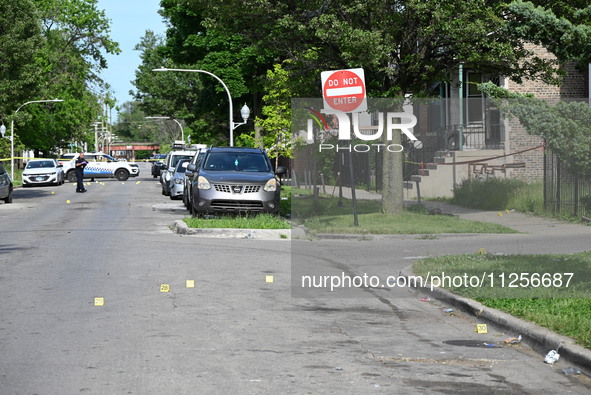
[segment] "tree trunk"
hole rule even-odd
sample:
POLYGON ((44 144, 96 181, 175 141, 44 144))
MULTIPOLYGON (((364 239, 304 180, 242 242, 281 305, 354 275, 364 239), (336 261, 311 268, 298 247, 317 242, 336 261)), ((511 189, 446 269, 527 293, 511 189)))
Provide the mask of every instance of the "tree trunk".
MULTIPOLYGON (((385 149, 383 153, 382 186, 382 209, 385 214, 397 214, 403 212, 403 166, 404 152, 390 152, 385 149)), ((392 138, 392 141, 385 141, 386 146, 392 144, 401 144, 402 138, 398 130, 394 130, 392 138)))

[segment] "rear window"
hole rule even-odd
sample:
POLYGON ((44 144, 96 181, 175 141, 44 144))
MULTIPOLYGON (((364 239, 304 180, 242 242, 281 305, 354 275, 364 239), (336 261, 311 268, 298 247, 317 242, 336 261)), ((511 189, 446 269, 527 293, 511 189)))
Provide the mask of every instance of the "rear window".
POLYGON ((33 161, 28 163, 26 167, 27 169, 44 168, 51 168, 55 167, 55 163, 52 161, 46 160, 48 161, 33 161))
POLYGON ((172 155, 170 166, 176 168, 177 165, 179 161, 184 159, 191 160, 193 157, 193 155, 174 155, 173 157, 172 155))
POLYGON ((267 160, 264 154, 260 153, 223 152, 213 152, 208 155, 203 168, 209 171, 229 171, 252 172, 270 172, 269 165, 267 160))

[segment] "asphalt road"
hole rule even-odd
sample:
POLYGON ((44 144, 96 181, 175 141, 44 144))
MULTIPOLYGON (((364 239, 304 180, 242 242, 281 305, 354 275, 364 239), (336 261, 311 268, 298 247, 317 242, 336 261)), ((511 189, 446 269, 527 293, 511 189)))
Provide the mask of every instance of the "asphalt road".
MULTIPOLYGON (((309 268, 311 272, 396 274, 416 256, 506 247, 509 239, 498 236, 450 237, 429 240, 407 237, 368 241, 334 240, 312 241, 276 241, 183 237, 169 231, 171 223, 185 215, 179 204, 161 195, 157 181, 149 178, 148 166, 142 166, 142 177, 122 183, 111 179, 89 185, 87 194, 76 194, 74 184, 16 190, 13 205, 0 204, 0 394, 87 394, 314 393, 460 393, 590 393, 590 380, 564 375, 560 370, 569 364, 546 365, 542 356, 523 345, 511 347, 466 347, 471 344, 498 344, 514 334, 489 329, 488 335, 475 333, 476 320, 459 312, 445 313, 443 305, 403 289, 372 289, 318 298, 315 292, 292 291, 292 278, 309 268), (104 298, 104 306, 95 306, 95 298, 104 298), (195 288, 187 288, 185 280, 194 280, 195 288), (170 292, 161 292, 161 284, 170 285, 170 292), (275 282, 265 283, 270 274, 275 282)), ((529 246, 527 235, 517 235, 522 246, 529 246)))

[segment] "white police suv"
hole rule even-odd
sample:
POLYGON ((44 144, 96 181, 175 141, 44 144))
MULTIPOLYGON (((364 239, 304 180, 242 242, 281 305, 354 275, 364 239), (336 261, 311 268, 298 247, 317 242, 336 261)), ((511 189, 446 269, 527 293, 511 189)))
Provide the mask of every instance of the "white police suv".
MULTIPOLYGON (((95 153, 85 153, 85 158, 88 163, 84 170, 84 178, 115 178, 120 181, 124 181, 131 177, 137 177, 140 173, 139 168, 137 164, 123 161, 119 161, 113 157, 104 153, 99 152, 95 153)), ((76 182, 76 176, 74 166, 72 166, 68 169, 64 168, 68 181, 72 182, 76 182)), ((79 154, 65 154, 59 159, 60 163, 68 162, 73 163, 79 154)))

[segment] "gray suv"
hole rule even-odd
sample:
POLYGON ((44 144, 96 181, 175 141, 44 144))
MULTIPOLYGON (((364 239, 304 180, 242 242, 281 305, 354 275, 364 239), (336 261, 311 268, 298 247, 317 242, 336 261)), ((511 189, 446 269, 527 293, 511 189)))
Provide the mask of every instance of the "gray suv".
POLYGON ((269 213, 278 214, 280 207, 280 183, 278 177, 286 172, 285 167, 280 167, 274 172, 270 161, 265 151, 259 149, 232 147, 213 147, 206 150, 202 159, 196 163, 188 165, 187 170, 194 173, 191 185, 189 209, 194 216, 201 216, 205 214, 232 213, 269 213))
POLYGON ((4 200, 5 203, 12 203, 12 199, 13 185, 10 176, 1 163, 0 164, 0 200, 4 200))

